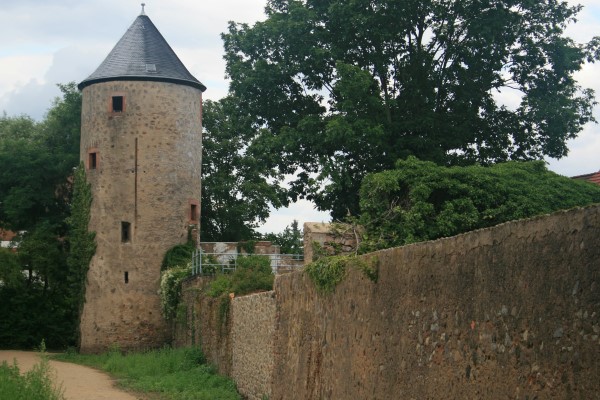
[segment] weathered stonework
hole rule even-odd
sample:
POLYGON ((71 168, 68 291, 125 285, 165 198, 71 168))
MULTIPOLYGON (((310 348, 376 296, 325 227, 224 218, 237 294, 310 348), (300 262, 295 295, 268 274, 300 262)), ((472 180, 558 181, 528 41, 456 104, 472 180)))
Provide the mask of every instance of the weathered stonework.
POLYGON ((275 327, 276 305, 273 291, 234 298, 232 304, 232 322, 231 326, 232 338, 232 371, 231 376, 237 384, 238 391, 249 400, 262 400, 265 396, 270 397, 272 385, 272 375, 274 364, 274 355, 273 351, 275 327))
POLYGON ((349 224, 337 223, 329 223, 307 222, 303 226, 304 238, 303 242, 304 254, 304 264, 307 264, 323 256, 343 254, 355 254, 359 243, 359 228, 349 224))
POLYGON ((185 320, 177 320, 173 328, 173 342, 175 346, 192 346, 199 345, 202 349, 210 363, 214 364, 220 374, 231 376, 232 370, 232 313, 231 298, 226 295, 216 298, 208 296, 205 292, 209 283, 215 278, 207 276, 197 276, 182 282, 182 305, 185 311, 185 320))
POLYGON ((598 399, 600 362, 600 205, 506 224, 445 239, 381 251, 366 256, 379 258, 379 280, 374 284, 358 270, 350 270, 345 280, 329 295, 318 294, 307 276, 300 273, 279 276, 275 284, 277 307, 273 382, 286 382, 281 385, 274 384, 271 399, 462 399, 466 398, 547 399, 598 399))
POLYGON ((169 332, 160 311, 159 283, 161 261, 166 251, 173 246, 186 241, 190 224, 195 224, 190 208, 200 200, 201 135, 201 114, 202 94, 200 90, 189 86, 163 82, 121 80, 91 84, 83 89, 81 159, 87 166, 87 176, 92 188, 93 199, 89 229, 96 232, 97 251, 91 262, 87 278, 86 298, 81 321, 81 350, 85 352, 98 352, 115 345, 123 349, 136 349, 160 346, 169 340, 169 332), (111 112, 111 96, 124 96, 123 112, 111 112), (96 169, 90 163, 90 151, 95 153, 96 169))
POLYGON ((232 316, 228 326, 215 326, 196 319, 203 332, 221 330, 221 342, 201 342, 208 354, 229 354, 225 357, 208 356, 217 365, 223 360, 245 396, 256 400, 266 393, 271 400, 306 399, 598 399, 600 391, 600 229, 600 205, 510 223, 449 238, 380 251, 363 257, 377 257, 379 261, 379 280, 375 284, 357 270, 350 269, 346 277, 331 294, 320 294, 306 275, 300 272, 276 276, 274 292, 234 299, 232 316))
POLYGON ((209 362, 215 365, 221 374, 226 374, 235 380, 239 392, 249 400, 262 400, 265 396, 269 397, 272 389, 272 373, 274 366, 274 355, 273 350, 275 326, 276 304, 273 291, 232 298, 226 295, 216 298, 208 297, 205 292, 212 278, 198 276, 183 282, 182 293, 182 303, 185 310, 185 320, 179 320, 173 325, 174 345, 179 347, 199 345, 205 353, 209 362))

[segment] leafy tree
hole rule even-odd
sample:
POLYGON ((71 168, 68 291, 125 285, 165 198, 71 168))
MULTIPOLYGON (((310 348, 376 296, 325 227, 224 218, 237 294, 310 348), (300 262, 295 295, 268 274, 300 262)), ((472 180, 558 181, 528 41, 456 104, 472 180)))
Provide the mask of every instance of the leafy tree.
POLYGON ((44 221, 25 233, 19 245, 18 253, 21 264, 28 272, 28 281, 30 285, 36 280, 46 291, 49 287, 54 290, 59 289, 63 289, 67 278, 66 257, 66 251, 63 240, 59 239, 56 233, 58 227, 51 225, 48 221, 44 221))
POLYGON ((231 98, 226 97, 217 102, 208 100, 204 103, 203 114, 202 194, 201 205, 201 241, 232 241, 247 240, 256 236, 255 228, 269 216, 270 206, 279 207, 286 204, 282 189, 270 182, 282 178, 264 164, 261 156, 247 153, 247 146, 254 132, 249 123, 249 118, 231 98))
POLYGON ((268 233, 263 236, 264 239, 270 241, 275 244, 280 246, 280 254, 303 254, 303 237, 302 230, 299 229, 299 225, 297 220, 293 220, 292 224, 286 227, 282 233, 268 233))
POLYGON ((443 165, 487 164, 500 161, 541 159, 545 156, 560 158, 567 154, 566 140, 577 136, 584 124, 592 120, 593 92, 578 85, 572 75, 583 63, 599 58, 600 37, 587 44, 577 44, 563 34, 566 26, 574 21, 581 8, 556 0, 450 0, 267 0, 266 20, 252 25, 231 23, 224 39, 228 74, 231 79, 230 94, 237 100, 240 113, 251 116, 257 135, 248 150, 248 154, 263 157, 269 168, 278 167, 282 174, 296 174, 289 196, 304 196, 315 201, 320 210, 331 210, 334 218, 357 213, 359 184, 365 174, 393 168, 395 161, 411 155, 443 165), (500 92, 516 94, 521 103, 513 108, 503 105, 495 94, 500 92))
POLYGON ((22 272, 22 268, 16 253, 9 249, 1 248, 0 246, 0 288, 7 286, 14 287, 22 287, 24 282, 24 277, 22 272))
POLYGON ((79 163, 81 120, 82 97, 74 81, 66 84, 58 84, 63 96, 55 99, 44 120, 41 124, 41 132, 45 145, 55 153, 54 163, 55 161, 58 165, 59 170, 67 176, 71 175, 74 169, 79 163))
POLYGON ((492 226, 504 222, 549 213, 558 210, 600 202, 600 187, 590 183, 563 177, 547 170, 542 161, 500 163, 490 166, 445 167, 410 157, 406 160, 397 162, 396 169, 367 175, 362 183, 360 195, 361 216, 359 221, 366 229, 363 239, 362 251, 369 251, 449 236, 476 229, 492 226))
POLYGON ((61 234, 65 232, 63 222, 69 211, 68 205, 70 186, 67 179, 73 172, 73 168, 77 166, 79 155, 79 122, 81 106, 81 97, 74 84, 59 85, 64 95, 61 99, 56 99, 45 120, 39 124, 26 117, 0 117, 0 226, 14 230, 30 230, 43 221, 49 221, 53 226, 62 226, 61 234))
MULTIPOLYGON (((44 339, 53 348, 63 348, 74 343, 76 324, 72 304, 69 300, 67 283, 66 252, 64 241, 59 239, 55 232, 57 228, 45 220, 23 235, 15 258, 0 255, 0 262, 9 261, 9 278, 0 287, 0 347, 32 348, 37 345, 44 339)), ((8 266, 4 265, 1 269, 4 270, 8 266)), ((4 277, 0 277, 4 282, 4 277)))
MULTIPOLYGON (((25 231, 21 239, 17 255, 0 254, 0 262, 4 265, 0 269, 0 345, 4 347, 19 347, 30 348, 40 343, 43 338, 54 348, 65 347, 75 343, 79 300, 77 293, 73 292, 73 280, 82 274, 72 275, 73 270, 67 263, 68 243, 66 218, 70 212, 71 190, 70 177, 78 162, 79 154, 79 122, 81 106, 81 97, 74 84, 60 85, 63 96, 55 101, 42 122, 37 123, 27 117, 8 117, 4 115, 0 120, 0 226, 8 229, 25 231)), ((70 243, 76 249, 72 256, 80 256, 76 239, 70 243)))
POLYGON ((9 117, 5 112, 0 119, 0 140, 7 138, 28 138, 36 134, 38 124, 33 119, 28 116, 9 117))

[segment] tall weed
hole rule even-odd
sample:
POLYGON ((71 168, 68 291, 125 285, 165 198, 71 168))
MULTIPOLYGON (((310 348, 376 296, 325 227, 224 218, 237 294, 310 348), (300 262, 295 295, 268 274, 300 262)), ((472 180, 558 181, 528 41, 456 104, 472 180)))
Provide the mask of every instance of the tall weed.
POLYGON ((21 374, 18 366, 16 360, 10 366, 5 360, 0 366, 0 399, 21 400, 64 400, 64 396, 60 387, 54 387, 52 382, 50 367, 46 356, 42 355, 41 361, 25 374, 21 374))

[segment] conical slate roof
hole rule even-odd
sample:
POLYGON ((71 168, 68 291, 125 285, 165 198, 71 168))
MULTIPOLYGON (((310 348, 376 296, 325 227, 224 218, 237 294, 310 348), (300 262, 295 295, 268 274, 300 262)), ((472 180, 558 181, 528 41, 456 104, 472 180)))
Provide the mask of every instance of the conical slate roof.
POLYGON ((145 80, 171 82, 194 87, 203 91, 207 88, 193 76, 189 72, 152 22, 148 16, 142 14, 137 17, 134 22, 94 73, 78 85, 79 90, 94 83, 119 80, 145 80))

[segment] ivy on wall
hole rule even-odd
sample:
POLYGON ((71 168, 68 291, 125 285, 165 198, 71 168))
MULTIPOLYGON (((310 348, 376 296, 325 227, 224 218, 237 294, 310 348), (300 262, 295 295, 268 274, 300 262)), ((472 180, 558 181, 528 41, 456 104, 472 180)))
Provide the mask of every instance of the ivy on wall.
POLYGON ((360 258, 354 255, 337 255, 335 256, 323 257, 312 262, 305 267, 304 271, 314 283, 320 293, 328 293, 333 292, 335 288, 345 277, 349 268, 356 268, 363 272, 364 275, 373 282, 377 282, 378 278, 378 268, 379 262, 377 257, 372 257, 368 259, 360 258))
MULTIPOLYGON (((74 174, 73 193, 71 208, 71 215, 67 218, 67 222, 69 229, 69 237, 70 247, 67 262, 70 272, 69 277, 69 281, 73 303, 76 308, 79 320, 85 299, 85 291, 87 274, 91 260, 96 251, 95 232, 89 232, 90 211, 92 200, 91 185, 87 182, 84 164, 80 163, 74 174)), ((78 330, 77 335, 79 341, 80 332, 78 330)))
POLYGON ((173 320, 177 315, 178 307, 181 301, 181 296, 182 281, 192 275, 191 264, 189 261, 182 266, 175 266, 162 272, 161 277, 160 286, 161 306, 164 317, 168 320, 173 320))
POLYGON ((171 268, 176 267, 180 267, 185 265, 189 263, 196 248, 194 242, 192 238, 192 229, 189 229, 188 232, 187 242, 183 244, 179 244, 174 246, 167 251, 164 256, 161 266, 161 271, 165 271, 171 268))

